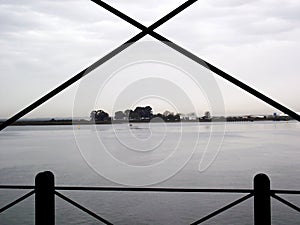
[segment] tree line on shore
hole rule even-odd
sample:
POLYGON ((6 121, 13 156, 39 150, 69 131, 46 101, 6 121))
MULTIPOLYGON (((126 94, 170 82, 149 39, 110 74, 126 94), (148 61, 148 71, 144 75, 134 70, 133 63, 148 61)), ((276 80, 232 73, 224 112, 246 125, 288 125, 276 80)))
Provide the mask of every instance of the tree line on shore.
POLYGON ((153 114, 152 107, 148 106, 143 107, 139 106, 134 109, 135 110, 128 109, 124 111, 119 111, 115 112, 114 117, 112 117, 106 112, 102 110, 93 110, 90 114, 90 121, 99 122, 109 123, 113 120, 123 122, 121 121, 140 122, 148 122, 154 118, 158 118, 166 122, 178 122, 183 121, 181 122, 190 121, 209 122, 213 121, 216 122, 220 121, 235 122, 252 121, 250 122, 257 121, 271 120, 276 121, 287 121, 293 119, 289 116, 281 116, 274 113, 273 115, 255 116, 250 115, 244 116, 230 116, 226 117, 222 116, 218 116, 212 117, 209 111, 206 111, 202 117, 198 117, 195 113, 190 113, 189 115, 185 115, 168 111, 161 113, 153 114))
MULTIPOLYGON (((167 111, 161 114, 162 113, 153 114, 152 107, 148 106, 143 107, 139 106, 134 109, 135 110, 128 109, 124 111, 116 111, 113 119, 119 121, 128 121, 141 122, 145 121, 145 122, 149 121, 154 118, 159 118, 166 122, 180 122, 180 114, 167 111)), ((90 119, 91 121, 102 122, 108 122, 112 120, 112 117, 106 112, 102 110, 93 110, 90 114, 90 119)))

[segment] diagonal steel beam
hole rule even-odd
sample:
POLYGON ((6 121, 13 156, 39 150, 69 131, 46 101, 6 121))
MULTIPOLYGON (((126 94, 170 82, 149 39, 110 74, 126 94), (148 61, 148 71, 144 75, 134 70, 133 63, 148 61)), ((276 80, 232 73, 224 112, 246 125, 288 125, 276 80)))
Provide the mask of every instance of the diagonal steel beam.
POLYGON ((35 190, 33 190, 28 193, 19 198, 8 204, 0 209, 0 213, 4 212, 5 211, 15 205, 30 197, 31 195, 35 194, 35 190))
POLYGON ((85 207, 71 199, 60 193, 56 191, 54 191, 56 195, 65 201, 76 207, 86 213, 99 221, 100 221, 105 224, 108 225, 112 225, 114 224, 110 222, 102 217, 98 215, 94 212, 85 207))
MULTIPOLYGON (((104 2, 100 0, 90 0, 98 5, 104 8, 110 12, 126 21, 136 27, 150 35, 154 38, 162 42, 168 46, 184 55, 192 60, 197 63, 205 67, 212 72, 218 75, 237 86, 256 97, 268 104, 281 111, 287 114, 296 120, 300 121, 300 115, 299 115, 290 109, 274 100, 260 92, 251 87, 225 72, 215 66, 204 60, 192 53, 181 47, 168 39, 157 33, 152 29, 148 28, 137 21, 126 15, 120 11, 112 7, 104 2)), ((198 0, 194 0, 193 3, 198 0)))
POLYGON ((80 72, 59 86, 48 93, 31 104, 7 120, 0 124, 0 131, 2 130, 33 110, 38 107, 64 90, 85 76, 104 63, 112 58, 116 55, 124 50, 145 36, 150 32, 163 24, 178 14, 197 1, 198 0, 189 0, 184 3, 160 19, 149 27, 139 33, 115 49, 97 61, 80 72))
POLYGON ((234 201, 227 205, 221 208, 198 220, 190 224, 193 225, 197 225, 202 223, 212 218, 225 211, 226 211, 231 208, 245 201, 253 196, 253 194, 251 193, 247 195, 234 201))
POLYGON ((300 207, 299 207, 283 198, 273 193, 274 194, 271 194, 272 197, 280 202, 293 209, 297 211, 298 212, 300 212, 300 207))

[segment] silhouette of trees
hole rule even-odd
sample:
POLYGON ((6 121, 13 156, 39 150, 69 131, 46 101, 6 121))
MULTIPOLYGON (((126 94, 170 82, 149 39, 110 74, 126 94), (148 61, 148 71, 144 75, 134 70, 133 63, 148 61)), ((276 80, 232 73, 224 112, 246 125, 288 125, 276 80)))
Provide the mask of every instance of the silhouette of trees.
POLYGON ((207 119, 211 119, 211 115, 209 111, 206 111, 204 115, 204 118, 207 119))
POLYGON ((180 115, 178 114, 174 115, 173 113, 169 115, 168 115, 165 121, 170 122, 179 122, 180 120, 180 115))
POLYGON ((128 109, 124 111, 124 113, 127 119, 129 118, 130 114, 131 112, 132 114, 132 110, 130 109, 128 109))
POLYGON ((158 117, 162 119, 166 122, 179 122, 180 120, 180 114, 178 114, 178 113, 174 115, 174 113, 172 112, 166 111, 162 114, 158 113, 159 114, 154 115, 154 117, 158 117))
POLYGON ((96 119, 96 112, 94 109, 90 114, 90 119, 91 121, 95 121, 96 119))
POLYGON ((111 119, 109 115, 109 114, 102 110, 93 110, 90 115, 91 122, 92 121, 110 121, 111 119))
POLYGON ((153 117, 152 108, 149 106, 145 106, 147 107, 136 107, 134 111, 131 110, 129 113, 129 119, 132 120, 151 120, 153 117))
POLYGON ((165 117, 166 117, 171 114, 171 112, 167 110, 163 113, 164 118, 165 117))
MULTIPOLYGON (((173 112, 165 111, 162 115, 161 113, 155 114, 153 114, 152 109, 152 107, 148 106, 143 107, 139 106, 134 109, 135 110, 128 109, 123 112, 124 111, 119 111, 115 112, 114 120, 125 120, 127 119, 131 121, 143 121, 148 122, 153 118, 158 117, 165 121, 166 122, 179 122, 180 120, 180 114, 174 114, 173 112)), ((111 116, 110 118, 109 114, 102 110, 94 110, 90 113, 90 117, 91 121, 111 121, 111 116)))
POLYGON ((117 120, 124 120, 126 117, 125 113, 122 112, 122 111, 119 111, 115 112, 115 117, 113 117, 117 120))

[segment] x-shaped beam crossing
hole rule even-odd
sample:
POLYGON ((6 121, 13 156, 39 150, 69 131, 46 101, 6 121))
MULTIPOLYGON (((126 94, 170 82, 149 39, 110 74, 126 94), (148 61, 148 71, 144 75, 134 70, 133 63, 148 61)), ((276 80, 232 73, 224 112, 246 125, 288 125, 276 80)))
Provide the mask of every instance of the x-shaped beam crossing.
POLYGON ((0 126, 0 131, 2 130, 16 121, 53 97, 65 89, 70 86, 95 69, 142 38, 147 35, 149 35, 184 55, 200 65, 205 67, 212 72, 218 75, 237 86, 258 98, 279 110, 287 114, 300 122, 300 115, 291 110, 244 83, 218 68, 176 44, 168 39, 157 33, 154 30, 181 12, 199 0, 189 0, 184 3, 148 27, 147 27, 104 2, 100 0, 91 0, 95 3, 141 30, 141 32, 136 35, 109 53, 71 78, 50 92, 22 110, 4 122, 0 126))

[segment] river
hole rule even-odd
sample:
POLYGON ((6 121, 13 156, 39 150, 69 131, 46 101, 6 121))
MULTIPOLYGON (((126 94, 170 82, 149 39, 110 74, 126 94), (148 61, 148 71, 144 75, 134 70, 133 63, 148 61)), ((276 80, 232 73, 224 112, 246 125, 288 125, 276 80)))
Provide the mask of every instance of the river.
MULTIPOLYGON (((140 186, 163 187, 204 188, 252 188, 253 177, 258 173, 266 173, 270 177, 272 189, 300 189, 300 123, 294 121, 284 122, 269 122, 198 123, 174 123, 170 124, 152 123, 103 125, 92 126, 88 125, 74 126, 19 126, 9 127, 0 133, 0 184, 15 184, 34 185, 34 175, 41 171, 50 170, 55 174, 56 185, 80 186, 140 186)), ((114 224, 175 224, 190 224, 211 212, 242 196, 241 194, 143 193, 127 193, 63 191, 64 194, 94 211, 114 224)), ((253 224, 253 198, 209 220, 205 224, 253 224)), ((34 196, 0 214, 0 224, 34 224, 34 196)), ((97 224, 96 220, 56 197, 56 224, 97 224)), ((300 216, 297 212, 272 199, 272 224, 299 224, 300 216)), ((27 191, 16 190, 0 190, 1 207, 27 191)), ((281 195, 296 204, 300 205, 300 196, 293 196, 281 195)))

